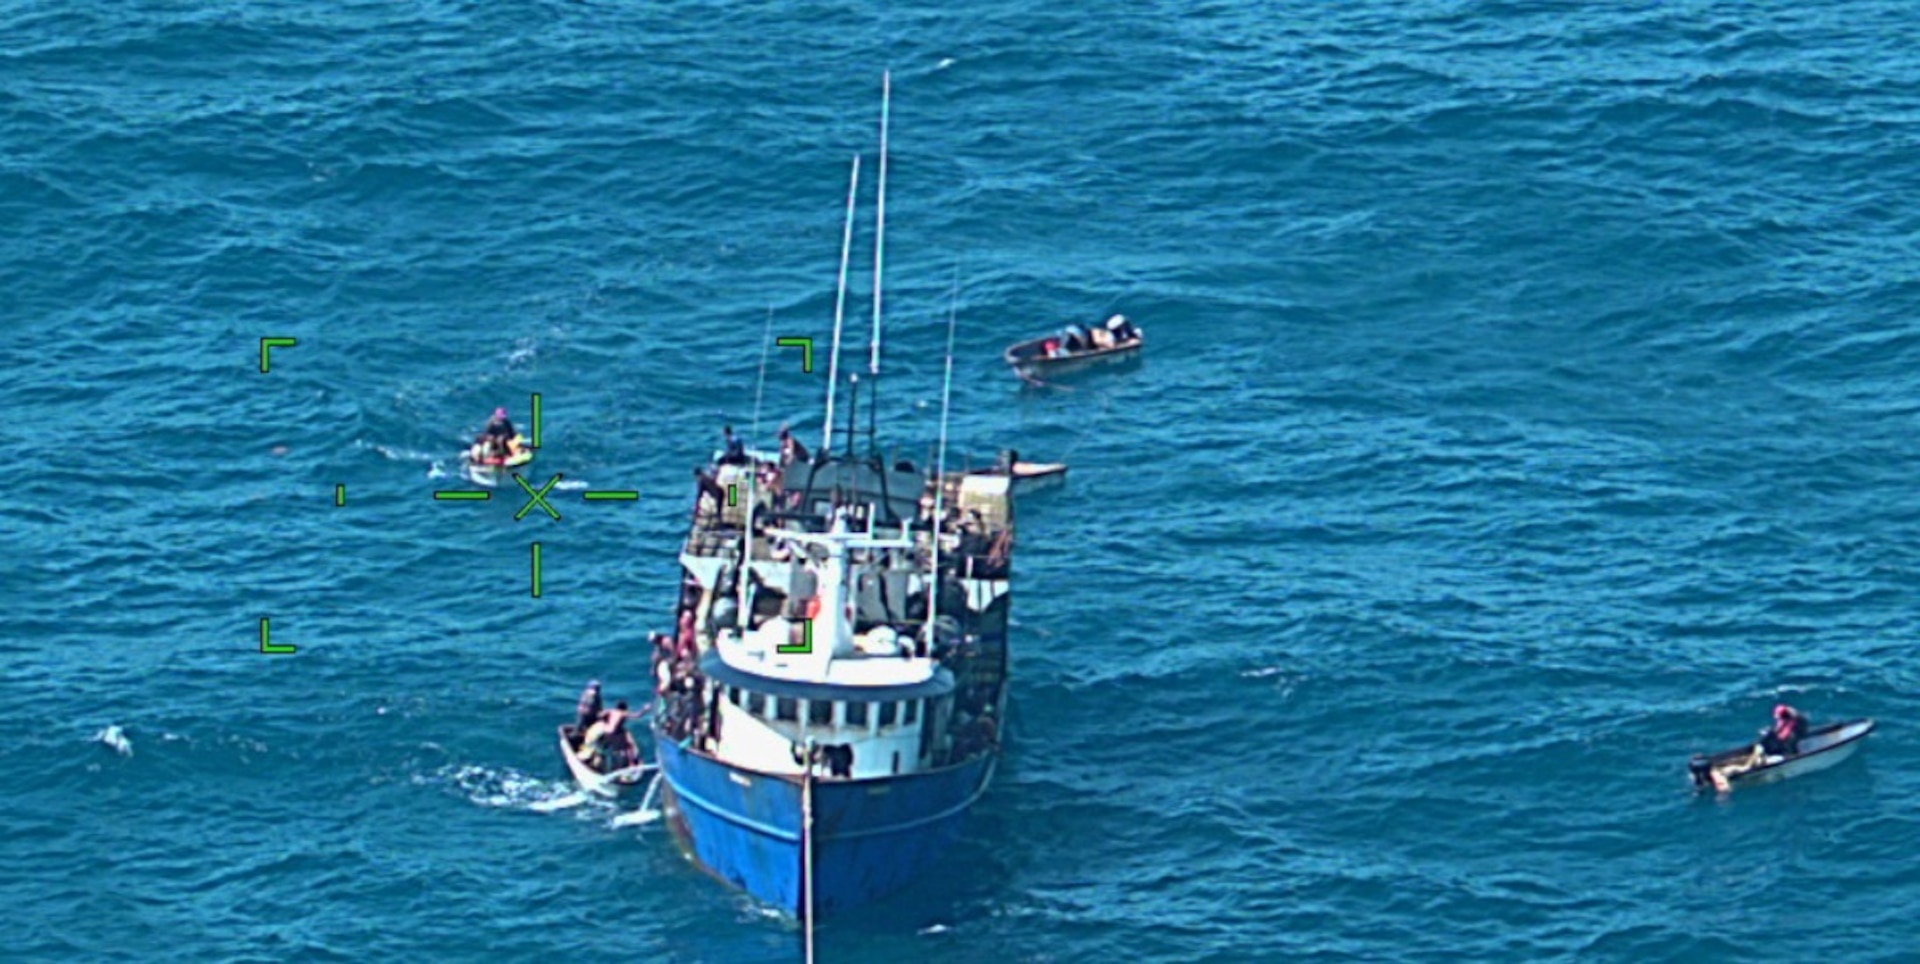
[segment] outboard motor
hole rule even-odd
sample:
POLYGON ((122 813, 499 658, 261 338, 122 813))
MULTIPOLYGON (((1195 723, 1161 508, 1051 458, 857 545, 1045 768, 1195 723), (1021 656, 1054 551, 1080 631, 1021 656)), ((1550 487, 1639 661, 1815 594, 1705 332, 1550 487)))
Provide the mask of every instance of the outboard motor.
POLYGON ((1687 765, 1695 788, 1703 789, 1712 787, 1711 763, 1708 757, 1702 754, 1694 754, 1687 765))

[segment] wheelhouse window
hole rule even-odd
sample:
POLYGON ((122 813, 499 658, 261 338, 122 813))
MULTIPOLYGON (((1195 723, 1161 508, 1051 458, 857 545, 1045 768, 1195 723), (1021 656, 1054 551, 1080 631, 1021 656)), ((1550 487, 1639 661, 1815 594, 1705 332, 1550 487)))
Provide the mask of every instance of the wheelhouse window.
POLYGON ((894 725, 896 717, 896 704, 891 702, 882 702, 879 707, 878 724, 881 728, 894 725))
POLYGON ((868 720, 868 704, 864 702, 848 702, 845 708, 845 724, 851 727, 866 727, 868 720))
POLYGON ((795 700, 791 698, 777 698, 775 702, 775 719, 783 721, 797 721, 797 705, 795 700))
POLYGON ((918 719, 917 711, 919 706, 919 701, 913 700, 904 702, 904 709, 902 719, 902 725, 913 725, 918 719))
POLYGON ((736 706, 741 705, 742 699, 742 691, 737 687, 729 687, 727 693, 727 698, 729 702, 736 706))
POLYGON ((814 700, 809 703, 808 720, 809 724, 825 726, 831 722, 833 706, 832 701, 814 700))
POLYGON ((746 698, 746 708, 749 713, 756 716, 763 716, 766 709, 766 699, 763 694, 749 691, 746 698))

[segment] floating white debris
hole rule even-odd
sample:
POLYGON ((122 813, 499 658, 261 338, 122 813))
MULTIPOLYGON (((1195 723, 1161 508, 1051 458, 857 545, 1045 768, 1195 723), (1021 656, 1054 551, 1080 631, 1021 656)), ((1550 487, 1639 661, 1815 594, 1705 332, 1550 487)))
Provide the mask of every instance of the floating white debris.
POLYGON ((112 749, 123 756, 133 756, 133 748, 122 727, 115 725, 110 725, 94 735, 93 740, 101 743, 112 749))

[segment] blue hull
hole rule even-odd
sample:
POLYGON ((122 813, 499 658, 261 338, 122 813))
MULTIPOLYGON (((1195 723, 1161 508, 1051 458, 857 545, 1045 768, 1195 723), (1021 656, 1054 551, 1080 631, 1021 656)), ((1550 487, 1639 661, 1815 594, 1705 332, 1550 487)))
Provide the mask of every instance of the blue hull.
MULTIPOLYGON (((904 887, 929 870, 959 838, 967 810, 987 788, 995 758, 989 756, 929 773, 857 781, 817 780, 814 784, 815 915, 823 916, 878 899, 904 887)), ((666 780, 664 801, 670 821, 696 860, 706 869, 759 900, 800 916, 803 912, 801 821, 801 788, 798 780, 742 771, 682 749, 667 739, 657 741, 660 769, 666 780)))

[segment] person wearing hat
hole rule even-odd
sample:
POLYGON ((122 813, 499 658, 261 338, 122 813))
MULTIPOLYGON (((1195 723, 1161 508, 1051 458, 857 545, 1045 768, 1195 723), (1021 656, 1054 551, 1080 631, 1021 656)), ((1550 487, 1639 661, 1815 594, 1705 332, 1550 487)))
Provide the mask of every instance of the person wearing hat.
POLYGON ((1107 331, 1113 338, 1116 344, 1122 344, 1138 338, 1138 331, 1124 315, 1116 314, 1107 320, 1104 326, 1107 331))

